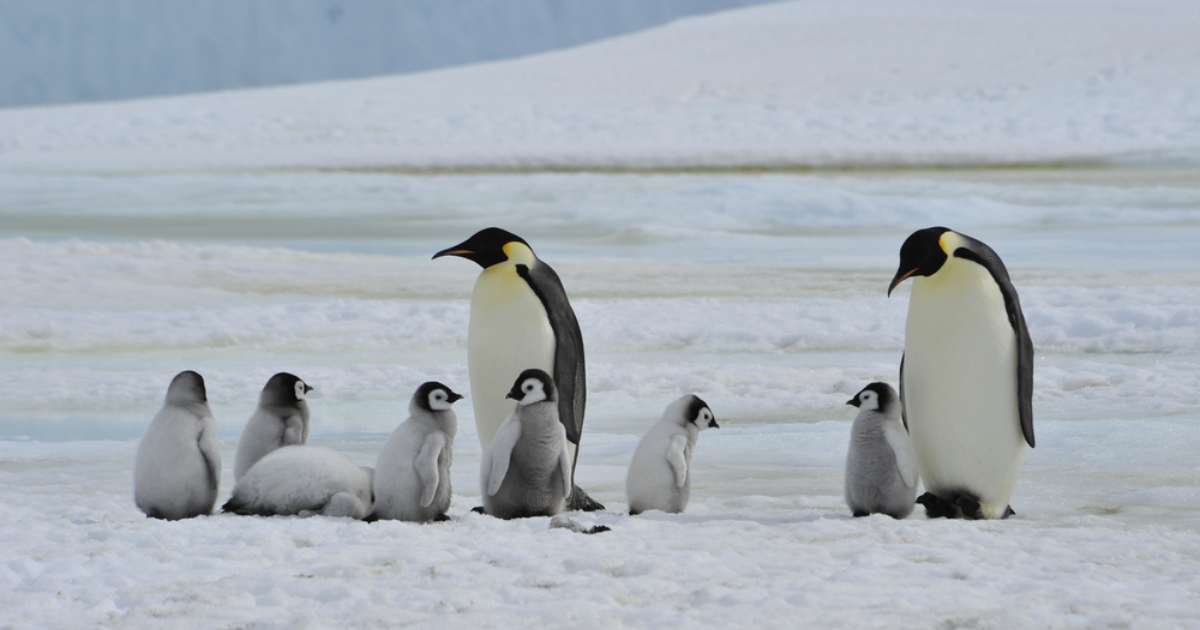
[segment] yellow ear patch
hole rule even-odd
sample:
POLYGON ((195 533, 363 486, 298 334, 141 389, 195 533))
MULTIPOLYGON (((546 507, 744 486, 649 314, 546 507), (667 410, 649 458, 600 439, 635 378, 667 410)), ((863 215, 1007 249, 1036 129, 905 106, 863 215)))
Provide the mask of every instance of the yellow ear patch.
POLYGON ((951 256, 956 249, 961 246, 962 242, 958 234, 951 230, 943 233, 939 240, 939 245, 948 256, 951 256))
POLYGON ((526 245, 518 241, 512 241, 503 245, 502 249, 510 263, 515 265, 519 264, 531 265, 537 259, 532 250, 526 245))

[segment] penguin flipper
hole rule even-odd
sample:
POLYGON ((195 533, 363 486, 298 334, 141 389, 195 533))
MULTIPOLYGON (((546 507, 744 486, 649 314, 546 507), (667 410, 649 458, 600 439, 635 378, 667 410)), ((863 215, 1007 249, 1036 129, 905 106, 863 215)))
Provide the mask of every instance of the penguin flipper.
POLYGON ((288 417, 284 422, 285 429, 281 441, 281 446, 298 445, 303 445, 305 442, 305 430, 303 418, 298 414, 288 417))
POLYGON ((559 276, 550 266, 540 260, 531 267, 517 265, 518 274, 525 279, 544 307, 556 341, 553 377, 558 393, 559 418, 565 429, 569 441, 577 446, 580 442, 586 404, 586 378, 583 340, 579 325, 559 276))
POLYGON ((897 426, 892 419, 884 423, 883 432, 887 443, 894 455, 896 467, 906 487, 915 487, 918 475, 915 460, 907 434, 901 427, 897 426))
POLYGON ((501 427, 487 450, 487 456, 490 461, 490 467, 485 460, 485 469, 487 476, 485 487, 488 496, 494 496, 499 490, 508 470, 512 452, 519 439, 521 432, 521 424, 511 415, 501 427))
POLYGON ((573 488, 573 463, 565 439, 559 453, 558 463, 562 473, 563 489, 563 497, 569 497, 573 488))
POLYGON ((906 431, 909 430, 907 419, 904 397, 904 355, 903 352, 899 370, 899 397, 900 403, 901 419, 906 431))
POLYGON ((685 455, 687 440, 685 436, 677 435, 671 439, 666 451, 666 460, 671 467, 675 477, 675 483, 678 488, 683 488, 686 482, 688 470, 688 466, 685 455))
POLYGON ((221 470, 221 459, 215 436, 215 431, 210 431, 207 425, 201 431, 198 440, 198 447, 205 462, 208 482, 214 493, 219 489, 219 485, 221 470))
POLYGON ((997 254, 989 246, 966 236, 973 249, 961 247, 955 250, 954 255, 980 264, 988 271, 1001 292, 1005 305, 1006 313, 1016 338, 1017 352, 1017 390, 1019 419, 1023 436, 1031 448, 1035 446, 1032 405, 1033 381, 1033 346, 1017 293, 1005 266, 997 254))
POLYGON ((418 455, 415 460, 414 465, 416 472, 421 483, 421 490, 420 503, 421 507, 429 507, 434 499, 439 481, 439 475, 438 460, 446 442, 444 435, 440 432, 434 432, 427 436, 418 455))

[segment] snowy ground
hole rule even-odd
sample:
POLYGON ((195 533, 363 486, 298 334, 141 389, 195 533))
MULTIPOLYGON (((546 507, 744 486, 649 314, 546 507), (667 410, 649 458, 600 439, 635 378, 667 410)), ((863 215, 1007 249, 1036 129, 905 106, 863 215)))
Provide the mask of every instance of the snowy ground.
MULTIPOLYGON (((882 82, 868 72, 875 43, 946 31, 948 4, 921 4, 898 31, 890 4, 789 3, 712 17, 564 53, 404 78, 121 104, 0 112, 0 528, 0 627, 541 627, 680 627, 1168 628, 1200 625, 1200 417, 1200 265, 1199 78, 1182 70, 1200 57, 1200 42, 1171 37, 1196 17, 1188 3, 1165 3, 1155 12, 1112 3, 1077 16, 1070 38, 1030 24, 1040 15, 1074 15, 1080 4, 1061 2, 978 8, 994 38, 976 37, 952 73, 923 69, 882 82), (317 386, 312 439, 370 465, 419 382, 434 378, 466 391, 465 334, 473 264, 428 257, 490 223, 519 231, 561 274, 579 315, 588 349, 589 409, 578 479, 611 510, 574 518, 614 529, 591 537, 548 528, 548 519, 503 522, 476 515, 478 450, 469 405, 460 403, 451 523, 427 526, 318 519, 209 517, 171 524, 147 520, 132 506, 130 477, 135 446, 176 371, 195 368, 206 377, 225 460, 221 501, 230 493, 235 440, 267 376, 285 368, 317 386), (884 297, 905 235, 938 223, 988 241, 1012 269, 1038 352, 1035 400, 1038 436, 1012 502, 1019 516, 988 524, 850 517, 839 496, 853 393, 869 380, 895 380, 908 290, 884 297), (691 506, 685 515, 623 515, 624 470, 639 436, 673 398, 691 390, 708 400, 723 427, 700 436, 691 506), (828 20, 826 45, 848 53, 830 60, 838 79, 818 91, 758 45, 816 15, 828 20), (740 98, 712 98, 712 109, 659 107, 687 72, 741 82, 740 98), (892 164, 1072 160, 1070 165, 959 169, 785 170, 800 163, 872 164, 874 155, 892 164), (954 80, 1000 89, 1018 76, 1031 87, 992 109, 943 95, 954 80), (720 166, 722 172, 496 172, 540 164, 628 168, 720 166), (1116 89, 1083 90, 1067 76, 1111 63, 1116 89), (403 121, 474 107, 470 125, 424 128, 403 121), (947 136, 932 142, 918 138, 917 118, 943 120, 947 136), (788 134, 836 113, 840 122, 824 136, 788 134), (852 107, 862 85, 882 85, 883 102, 852 107), (291 107, 326 131, 284 122, 276 107, 291 107), (417 173, 424 166, 454 170, 485 165, 493 172, 417 173), (590 75, 601 99, 568 80, 590 75), (1004 131, 989 127, 1000 113, 1019 122, 1004 131), (425 101, 407 109, 394 103, 419 93, 425 101), (779 169, 771 173, 737 171, 745 163, 779 169), (1036 50, 1055 62, 1021 65, 1036 50)), ((896 53, 932 60, 933 37, 896 53)), ((818 46, 811 37, 779 37, 792 46, 818 46)))

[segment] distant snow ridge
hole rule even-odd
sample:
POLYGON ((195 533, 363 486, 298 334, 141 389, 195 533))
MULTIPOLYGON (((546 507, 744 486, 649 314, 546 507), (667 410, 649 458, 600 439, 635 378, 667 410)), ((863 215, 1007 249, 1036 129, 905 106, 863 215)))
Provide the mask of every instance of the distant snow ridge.
POLYGON ((394 74, 519 56, 575 45, 655 26, 683 16, 760 3, 765 0, 508 0, 498 3, 475 0, 214 0, 198 3, 180 0, 57 0, 42 2, 0 2, 0 107, 131 98, 394 74))

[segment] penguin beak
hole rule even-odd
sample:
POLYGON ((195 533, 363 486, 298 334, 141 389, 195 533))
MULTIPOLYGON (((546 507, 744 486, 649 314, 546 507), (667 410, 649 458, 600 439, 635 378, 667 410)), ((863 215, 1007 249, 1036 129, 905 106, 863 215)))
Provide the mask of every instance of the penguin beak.
POLYGON ((451 404, 459 400, 463 399, 463 396, 451 391, 447 391, 447 402, 451 404))
POLYGON ((475 254, 473 251, 461 248, 461 244, 438 252, 431 258, 434 259, 445 256, 450 256, 469 257, 475 254))
POLYGON ((714 417, 709 423, 708 426, 710 428, 715 428, 719 429, 720 428, 718 423, 716 421, 714 417))
POLYGON ((860 402, 857 396, 853 398, 845 403, 847 405, 851 405, 856 407, 860 407, 860 402))
POLYGON ((905 273, 901 273, 899 269, 888 287, 887 295, 889 297, 894 288, 913 275, 918 272, 920 268, 919 267, 911 270, 905 273))
POLYGON ((306 383, 305 382, 304 389, 306 394, 314 390, 314 387, 311 386, 306 383))

